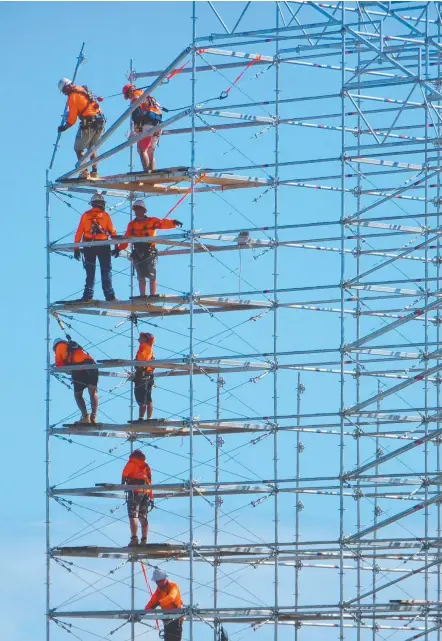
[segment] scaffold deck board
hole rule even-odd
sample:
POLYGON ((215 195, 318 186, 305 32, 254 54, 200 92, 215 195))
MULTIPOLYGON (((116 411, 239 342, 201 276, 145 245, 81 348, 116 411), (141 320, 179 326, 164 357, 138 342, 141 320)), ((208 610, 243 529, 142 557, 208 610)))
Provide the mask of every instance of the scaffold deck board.
MULTIPOLYGON (((183 167, 163 168, 150 173, 142 172, 133 172, 100 177, 96 179, 68 178, 56 180, 55 185, 76 187, 81 186, 92 186, 103 190, 110 189, 162 195, 176 195, 187 193, 192 179, 191 168, 183 167)), ((271 185, 272 181, 264 178, 252 177, 217 171, 200 169, 196 172, 195 191, 223 190, 253 187, 263 187, 271 185)))
MULTIPOLYGON (((61 427, 52 428, 51 433, 56 434, 91 436, 121 436, 125 438, 131 434, 148 438, 183 436, 189 436, 190 432, 188 422, 176 420, 160 420, 150 419, 139 422, 129 422, 125 424, 105 424, 89 425, 65 424, 61 427)), ((259 424, 245 424, 230 422, 214 423, 194 422, 193 436, 204 435, 267 432, 271 430, 270 426, 259 424)))
MULTIPOLYGON (((55 301, 51 308, 52 312, 66 312, 87 314, 112 315, 112 312, 118 313, 125 312, 129 314, 135 313, 145 316, 166 316, 188 314, 191 302, 188 296, 184 295, 179 296, 163 294, 153 299, 149 297, 134 297, 128 300, 107 301, 94 299, 86 301, 80 299, 55 301)), ((239 311, 244 310, 267 309, 272 307, 272 302, 255 300, 210 296, 194 296, 194 313, 211 313, 223 311, 239 311)))

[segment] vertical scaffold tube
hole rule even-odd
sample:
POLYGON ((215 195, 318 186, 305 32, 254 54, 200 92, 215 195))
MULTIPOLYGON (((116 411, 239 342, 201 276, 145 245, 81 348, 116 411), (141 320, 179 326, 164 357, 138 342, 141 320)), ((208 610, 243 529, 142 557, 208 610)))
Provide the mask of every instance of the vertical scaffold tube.
POLYGON ((344 467, 344 433, 345 421, 344 417, 345 399, 344 387, 345 383, 345 355, 343 350, 345 343, 345 292, 344 288, 345 278, 345 176, 345 98, 344 89, 346 77, 345 72, 345 57, 346 43, 345 20, 345 9, 341 4, 341 31, 342 35, 341 44, 341 210, 340 215, 341 219, 340 262, 340 446, 339 473, 340 477, 339 490, 339 539, 340 543, 339 562, 339 602, 340 606, 339 619, 339 635, 340 641, 344 641, 344 612, 343 608, 344 602, 344 556, 343 552, 344 528, 344 485, 343 481, 344 467))
MULTIPOLYGON (((300 534, 300 519, 301 503, 298 492, 296 493, 295 522, 295 553, 296 557, 295 566, 295 588, 294 592, 295 600, 295 611, 296 613, 299 605, 299 579, 300 567, 298 559, 300 534)), ((300 485, 301 469, 301 456, 303 445, 300 438, 301 432, 298 430, 296 434, 296 489, 299 489, 300 485)), ((300 372, 298 372, 297 381, 297 407, 296 411, 297 415, 297 427, 300 427, 301 421, 301 396, 304 390, 304 386, 302 385, 300 372)), ((295 624, 294 633, 295 641, 298 641, 298 625, 295 624)))
POLYGON ((189 605, 190 609, 189 622, 190 627, 189 640, 194 641, 194 621, 193 617, 194 597, 194 552, 193 548, 194 542, 194 499, 193 490, 194 472, 193 468, 194 428, 194 308, 194 271, 195 249, 195 148, 196 141, 195 136, 196 81, 196 0, 192 4, 192 51, 191 102, 192 106, 191 117, 191 182, 190 205, 190 227, 191 233, 190 252, 189 323, 189 357, 190 361, 189 376, 189 503, 189 583, 189 605))
MULTIPOLYGON (((274 364, 273 379, 273 415, 274 431, 273 440, 274 462, 273 477, 275 481, 274 508, 274 539, 275 543, 274 566, 274 575, 275 585, 274 596, 275 618, 274 641, 278 641, 279 635, 279 622, 278 618, 279 600, 279 514, 278 457, 278 360, 277 356, 278 350, 278 244, 279 235, 278 233, 279 217, 279 110, 280 76, 279 53, 279 40, 276 38, 275 49, 275 125, 274 190, 274 234, 275 242, 274 251, 273 298, 274 302, 273 313, 273 360, 274 364)), ((276 29, 279 29, 279 3, 276 3, 276 29)))
POLYGON ((46 382, 45 405, 45 436, 46 440, 45 451, 46 485, 46 510, 45 523, 46 545, 46 641, 50 641, 50 603, 51 599, 50 580, 50 547, 51 543, 50 534, 50 498, 49 494, 50 486, 50 402, 51 380, 50 374, 51 354, 50 310, 51 296, 51 278, 50 245, 50 199, 49 172, 47 169, 46 174, 46 213, 45 217, 46 233, 46 382))

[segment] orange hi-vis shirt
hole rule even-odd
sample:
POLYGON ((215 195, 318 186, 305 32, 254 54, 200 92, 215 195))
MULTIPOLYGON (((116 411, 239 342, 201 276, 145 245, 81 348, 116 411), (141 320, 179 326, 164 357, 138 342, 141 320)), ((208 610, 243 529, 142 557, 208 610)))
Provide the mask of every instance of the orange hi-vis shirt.
MULTIPOLYGON (((130 480, 139 481, 144 481, 146 485, 152 485, 151 467, 142 459, 131 455, 125 466, 122 475, 123 481, 130 485, 130 480)), ((133 491, 149 494, 151 499, 153 498, 153 493, 151 489, 142 488, 144 489, 135 490, 133 491)))
MULTIPOLYGON (((169 219, 162 219, 155 217, 144 216, 142 219, 135 219, 129 222, 125 235, 127 237, 137 237, 156 236, 156 230, 172 229, 176 227, 174 221, 169 219)), ((128 243, 119 245, 119 249, 122 250, 128 248, 128 243)), ((155 248, 155 243, 148 243, 153 248, 155 248)))
POLYGON ((91 117, 95 116, 101 113, 98 102, 89 99, 84 89, 80 86, 73 85, 71 88, 75 90, 68 94, 68 99, 67 103, 68 111, 67 124, 71 126, 75 124, 78 118, 91 117))
MULTIPOLYGON (((156 113, 161 114, 161 109, 157 101, 151 96, 147 96, 147 98, 139 105, 143 110, 146 106, 151 111, 156 113)), ((144 89, 135 89, 132 93, 132 95, 130 99, 132 104, 144 93, 144 89)))
POLYGON ((181 597, 180 590, 177 584, 167 580, 167 585, 164 590, 158 587, 145 607, 145 611, 155 607, 159 604, 162 609, 170 609, 181 608, 183 604, 181 597))
MULTIPOLYGON (((153 346, 148 343, 144 342, 139 345, 136 357, 136 360, 141 361, 146 361, 153 360, 154 358, 153 346)), ((151 367, 141 367, 138 369, 144 369, 148 373, 152 373, 155 369, 151 367)))
POLYGON ((107 240, 109 236, 113 237, 117 235, 116 229, 115 229, 110 216, 108 213, 98 208, 93 207, 82 215, 74 240, 77 244, 82 241, 107 240))
POLYGON ((91 356, 81 348, 76 348, 69 352, 67 342, 58 343, 55 349, 55 364, 58 368, 66 365, 86 363, 95 363, 91 356))

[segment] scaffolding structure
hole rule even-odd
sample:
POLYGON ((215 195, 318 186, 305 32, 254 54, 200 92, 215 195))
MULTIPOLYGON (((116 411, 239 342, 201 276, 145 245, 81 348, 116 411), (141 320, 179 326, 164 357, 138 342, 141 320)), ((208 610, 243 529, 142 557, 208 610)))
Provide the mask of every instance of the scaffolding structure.
POLYGON ((100 178, 89 181, 75 176, 92 163, 89 152, 78 166, 47 184, 47 641, 64 638, 129 640, 158 637, 158 622, 172 615, 184 619, 184 640, 220 640, 222 627, 232 640, 342 639, 441 639, 441 391, 441 170, 442 120, 440 8, 437 2, 290 2, 192 3, 192 42, 165 70, 130 71, 129 80, 149 83, 142 96, 109 127, 97 145, 100 178), (160 298, 138 298, 130 263, 118 258, 113 267, 118 301, 78 301, 78 292, 66 293, 66 283, 79 278, 72 252, 90 245, 113 245, 115 241, 71 243, 71 231, 93 191, 101 190, 118 231, 123 235, 135 198, 143 198, 154 215, 183 217, 184 229, 158 235, 160 298), (72 366, 53 369, 51 339, 66 331, 97 358, 100 375, 100 424, 80 427, 60 409, 72 401, 69 383, 72 366), (152 467, 156 508, 150 515, 149 545, 129 549, 121 471, 129 451, 141 447, 152 467), (154 173, 135 171, 134 145, 144 133, 103 151, 110 136, 129 126, 131 112, 151 93, 170 108, 161 125, 162 141, 154 173), (131 386, 137 333, 145 328, 156 336, 154 419, 135 424, 131 386), (184 607, 175 611, 144 611, 150 588, 143 576, 154 567, 165 568, 182 589, 184 607), (213 26, 202 36, 197 29, 200 21, 213 26))

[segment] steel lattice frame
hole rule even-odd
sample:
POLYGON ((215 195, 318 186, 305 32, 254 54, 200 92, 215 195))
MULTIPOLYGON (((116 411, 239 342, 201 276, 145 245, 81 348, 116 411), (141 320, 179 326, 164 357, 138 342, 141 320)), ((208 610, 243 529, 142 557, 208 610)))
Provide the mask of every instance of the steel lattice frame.
MULTIPOLYGON (((155 173, 107 174, 93 184, 75 179, 78 167, 47 186, 48 343, 47 380, 47 641, 53 626, 77 634, 75 620, 116 619, 115 638, 139 638, 162 613, 145 613, 136 592, 136 563, 141 559, 165 563, 188 568, 184 615, 186 639, 198 641, 218 634, 223 623, 234 638, 278 639, 323 637, 333 639, 439 638, 442 627, 440 563, 441 530, 440 321, 440 236, 441 57, 439 5, 433 2, 238 3, 234 27, 211 2, 193 4, 193 43, 163 71, 131 72, 131 79, 154 78, 146 94, 168 81, 190 79, 191 103, 163 123, 165 144, 189 137, 190 165, 155 173), (84 304, 52 300, 51 262, 81 246, 51 240, 50 197, 86 196, 97 187, 116 198, 189 196, 190 231, 166 234, 159 240, 161 261, 189 256, 188 290, 152 302, 134 299, 84 304), (153 545, 137 554, 115 545, 79 546, 53 543, 50 530, 52 502, 71 510, 70 497, 123 498, 125 487, 118 484, 54 486, 48 472, 52 439, 76 439, 80 441, 122 439, 144 444, 165 442, 171 453, 182 437, 189 447, 186 479, 153 485, 158 500, 186 499, 187 541, 153 545), (119 419, 87 430, 57 423, 50 415, 52 319, 131 322, 129 358, 99 362, 100 372, 124 380, 134 358, 134 322, 189 321, 187 354, 154 360, 159 381, 188 380, 188 414, 180 418, 133 425, 119 419), (130 608, 89 607, 79 610, 55 606, 50 591, 52 565, 66 569, 74 556, 86 559, 122 559, 129 567, 130 608), (198 255, 229 257, 232 253, 270 256, 271 286, 240 291, 198 290, 198 255), (199 356, 199 318, 250 316, 249 320, 267 324, 261 350, 199 356), (273 524, 270 539, 234 545, 220 525, 223 500, 247 495, 273 524), (272 463, 265 478, 226 477, 219 460, 223 455, 221 433, 229 444, 246 437, 250 446, 266 447, 272 463), (226 131, 238 151, 248 131, 256 132, 262 160, 214 170, 206 137, 226 131), (229 414, 221 404, 225 376, 259 374, 250 380, 265 386, 256 401, 267 413, 229 414), (239 597, 219 588, 226 567, 256 567, 254 578, 245 588, 267 593, 265 604, 240 607, 239 597), (201 231, 198 205, 212 207, 227 194, 236 225, 204 223, 211 231, 201 231), (222 100, 233 95, 240 73, 253 67, 260 100, 242 99, 225 108, 222 100), (217 386, 213 415, 198 417, 198 388, 209 376, 217 386), (215 453, 212 479, 199 480, 201 443, 211 440, 215 453), (195 533, 204 518, 203 501, 213 512, 213 541, 200 541, 195 533), (204 106, 211 94, 219 95, 209 79, 232 73, 215 107, 204 106), (197 34, 197 11, 214 17, 213 34, 197 34), (200 604, 198 588, 210 585, 210 597, 200 604), (250 226, 240 226, 245 205, 250 226), (330 441, 336 455, 324 456, 330 441), (303 323, 311 323, 311 336, 304 332, 303 323), (287 191, 299 198, 294 207, 287 191)), ((132 139, 100 155, 105 162, 137 141, 132 139)), ((137 102, 108 129, 99 146, 129 117, 137 102)), ((89 632, 106 639, 108 627, 89 632)))

